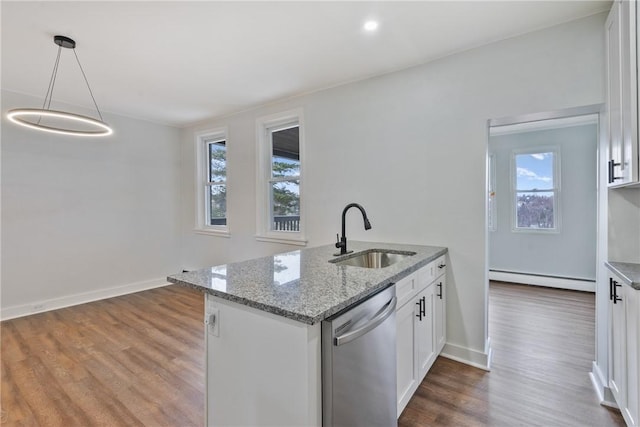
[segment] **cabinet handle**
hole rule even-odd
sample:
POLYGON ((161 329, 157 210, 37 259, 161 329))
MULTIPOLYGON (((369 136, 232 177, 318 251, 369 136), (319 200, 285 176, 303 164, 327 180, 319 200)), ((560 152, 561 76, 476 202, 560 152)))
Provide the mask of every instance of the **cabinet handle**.
POLYGON ((441 269, 447 266, 446 265, 445 263, 444 263, 442 263, 438 265, 438 268, 441 269))
POLYGON ((423 297, 415 303, 419 306, 419 312, 416 316, 421 322, 423 317, 426 317, 426 303, 425 296, 423 296, 423 297))
POLYGON ((613 300, 614 304, 617 304, 617 302, 622 301, 622 298, 617 295, 617 287, 621 287, 623 285, 618 284, 618 282, 614 280, 613 281, 613 300))
POLYGON ((442 298, 442 282, 439 282, 437 286, 438 286, 439 290, 439 293, 437 295, 441 300, 442 298))
POLYGON ((609 289, 610 293, 609 298, 611 300, 613 300, 614 291, 613 284, 613 278, 610 277, 609 280, 609 289))
POLYGON ((616 177, 615 174, 615 167, 621 165, 621 163, 617 163, 613 160, 609 160, 608 165, 608 182, 612 184, 615 180, 619 180, 623 178, 621 177, 616 177))

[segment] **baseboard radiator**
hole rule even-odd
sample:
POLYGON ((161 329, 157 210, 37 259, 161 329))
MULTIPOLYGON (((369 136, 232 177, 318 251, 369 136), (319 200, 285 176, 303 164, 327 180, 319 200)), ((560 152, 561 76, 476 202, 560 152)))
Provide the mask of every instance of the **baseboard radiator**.
POLYGON ((590 292, 595 292, 595 280, 579 278, 575 278, 561 277, 537 274, 495 270, 490 269, 488 274, 489 280, 540 286, 581 291, 590 292))

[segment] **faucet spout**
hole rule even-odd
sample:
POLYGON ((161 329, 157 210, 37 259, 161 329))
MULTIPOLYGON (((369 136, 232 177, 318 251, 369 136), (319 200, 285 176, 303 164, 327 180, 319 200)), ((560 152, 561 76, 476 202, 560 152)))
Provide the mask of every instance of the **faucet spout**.
POLYGON ((360 205, 356 203, 349 203, 344 209, 342 213, 342 235, 338 241, 335 246, 340 249, 340 253, 335 255, 343 255, 352 252, 347 250, 346 225, 346 214, 349 209, 354 207, 360 210, 363 217, 365 231, 372 228, 371 224, 367 216, 365 209, 360 205))

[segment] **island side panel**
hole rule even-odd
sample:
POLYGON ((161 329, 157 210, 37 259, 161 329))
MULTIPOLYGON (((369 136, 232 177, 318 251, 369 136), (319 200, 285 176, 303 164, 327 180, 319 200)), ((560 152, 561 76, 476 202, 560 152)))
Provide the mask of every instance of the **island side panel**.
POLYGON ((309 325, 248 307, 206 294, 205 314, 217 313, 216 325, 206 327, 206 422, 208 426, 250 425, 255 426, 321 426, 322 421, 321 394, 321 334, 320 323, 309 325), (215 326, 219 330, 215 336, 215 326))

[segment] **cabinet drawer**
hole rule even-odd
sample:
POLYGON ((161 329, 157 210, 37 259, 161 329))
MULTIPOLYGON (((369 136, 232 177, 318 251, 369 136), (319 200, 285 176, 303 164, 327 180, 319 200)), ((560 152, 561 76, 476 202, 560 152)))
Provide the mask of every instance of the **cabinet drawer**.
POLYGON ((396 289, 397 307, 401 307, 415 295, 418 290, 417 283, 417 271, 404 278, 396 282, 396 289))
POLYGON ((424 267, 418 270, 418 289, 423 289, 428 285, 433 282, 436 277, 436 261, 432 261, 424 267))

